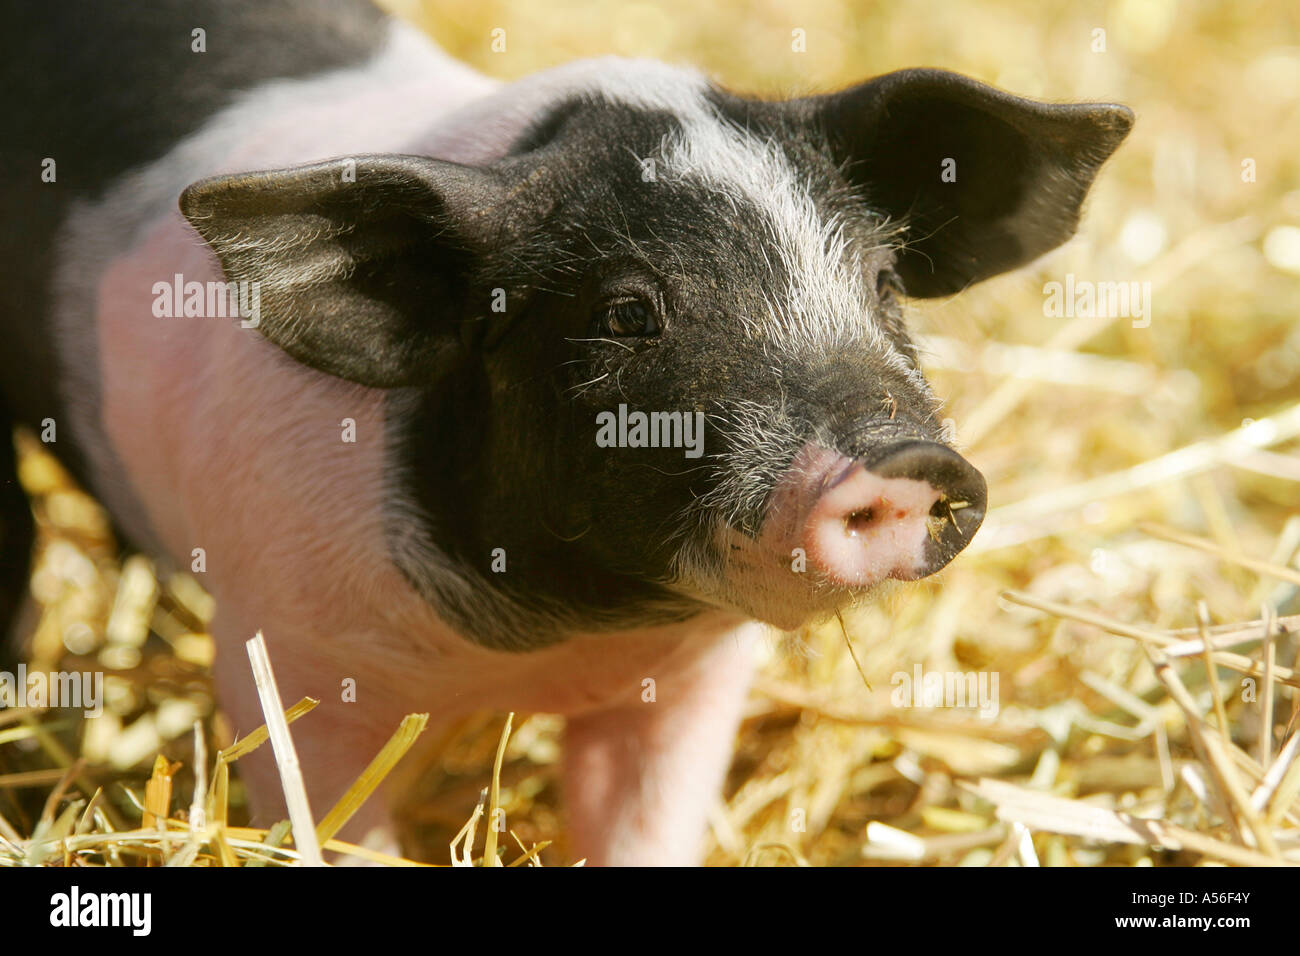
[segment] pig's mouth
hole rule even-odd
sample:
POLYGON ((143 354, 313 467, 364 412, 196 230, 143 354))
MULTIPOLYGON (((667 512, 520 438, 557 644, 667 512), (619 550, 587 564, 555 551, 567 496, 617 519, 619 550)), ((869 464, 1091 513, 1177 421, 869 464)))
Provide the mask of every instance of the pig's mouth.
POLYGON ((776 626, 789 629, 868 597, 886 582, 917 580, 941 570, 968 544, 984 520, 987 487, 981 474, 948 446, 923 439, 909 438, 877 446, 863 456, 851 457, 813 442, 803 446, 772 490, 759 534, 748 535, 729 529, 722 535, 724 602, 776 626))

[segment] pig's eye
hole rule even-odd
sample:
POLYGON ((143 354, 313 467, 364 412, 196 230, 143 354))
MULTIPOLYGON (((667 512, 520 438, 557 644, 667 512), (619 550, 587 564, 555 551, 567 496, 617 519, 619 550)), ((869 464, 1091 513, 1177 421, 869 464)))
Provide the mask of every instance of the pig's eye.
POLYGON ((652 304, 643 298, 633 297, 612 300, 599 307, 595 315, 598 334, 616 337, 645 337, 658 334, 660 330, 656 310, 652 304))

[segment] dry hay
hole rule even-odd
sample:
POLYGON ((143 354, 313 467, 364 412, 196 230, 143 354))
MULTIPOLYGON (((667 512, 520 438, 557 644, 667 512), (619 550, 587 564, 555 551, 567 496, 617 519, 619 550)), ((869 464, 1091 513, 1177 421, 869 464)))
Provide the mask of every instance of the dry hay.
MULTIPOLYGON (((1168 865, 1300 862, 1300 684, 1300 563, 1300 324, 1300 169, 1300 26, 1283 4, 1234 7, 1120 0, 1093 12, 1066 3, 802 4, 794 18, 780 4, 592 3, 491 0, 472 8, 441 0, 417 11, 454 53, 493 74, 512 77, 575 56, 610 50, 698 62, 737 88, 768 91, 826 88, 902 65, 944 65, 1032 96, 1128 101, 1139 112, 1136 130, 1100 178, 1078 239, 1033 267, 915 310, 933 378, 972 460, 989 477, 992 511, 974 546, 937 579, 895 590, 882 603, 768 643, 723 800, 713 816, 706 861, 719 865, 1168 865), (1043 284, 1066 276, 1151 282, 1153 320, 1045 317, 1043 284), (895 706, 894 695, 919 664, 923 673, 998 676, 998 716, 987 720, 970 708, 895 706), (495 25, 507 28, 508 54, 491 54, 486 36, 495 25), (808 54, 787 53, 792 28, 807 30, 808 54), (1094 27, 1107 29, 1107 53, 1090 50, 1094 27), (1254 160, 1257 181, 1242 181, 1244 158, 1254 160)), ((190 577, 158 581, 143 557, 117 565, 104 518, 27 438, 22 469, 41 528, 29 657, 34 667, 106 670, 108 707, 100 719, 0 710, 0 863, 266 865, 298 862, 285 824, 268 832, 241 827, 242 790, 221 752, 233 743, 208 686, 210 602, 190 577)), ((543 714, 517 718, 505 746, 504 716, 484 714, 444 734, 404 820, 411 844, 432 862, 573 863, 565 848, 556 783, 561 720, 543 714), (509 834, 482 824, 503 807, 509 834)), ((415 724, 398 729, 385 761, 399 755, 415 724)))

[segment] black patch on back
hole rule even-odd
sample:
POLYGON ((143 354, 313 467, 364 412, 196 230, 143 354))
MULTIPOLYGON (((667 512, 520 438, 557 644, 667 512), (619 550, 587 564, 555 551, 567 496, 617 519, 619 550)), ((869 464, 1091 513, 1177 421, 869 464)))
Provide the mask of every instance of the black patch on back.
POLYGON ((58 396, 56 359, 49 315, 54 238, 73 199, 96 199, 124 172, 160 157, 244 92, 274 78, 302 77, 363 62, 383 44, 388 17, 366 0, 130 0, 43 3, 0 1, 0 117, 0 288, 5 347, 0 353, 0 392, 16 420, 35 425, 48 416, 59 422, 59 440, 55 449, 84 484, 89 480, 58 396), (57 183, 41 182, 41 162, 48 157, 57 162, 57 183), (206 53, 191 52, 191 29, 206 30, 206 53))

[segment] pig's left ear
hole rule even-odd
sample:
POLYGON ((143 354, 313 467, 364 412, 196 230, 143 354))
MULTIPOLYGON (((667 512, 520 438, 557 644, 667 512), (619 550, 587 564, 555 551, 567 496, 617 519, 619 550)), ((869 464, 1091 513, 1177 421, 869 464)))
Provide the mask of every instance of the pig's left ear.
POLYGON ((456 323, 476 257, 491 243, 507 191, 495 172, 416 156, 372 155, 280 170, 217 177, 193 184, 180 195, 180 210, 216 253, 230 282, 259 282, 258 330, 303 364, 361 384, 384 388, 428 383, 451 362, 461 345, 456 323))
POLYGON ((1082 202, 1098 170, 1129 132, 1134 116, 1127 107, 1109 104, 1050 105, 1013 96, 955 73, 915 68, 884 75, 838 94, 796 101, 801 108, 810 109, 851 182, 871 206, 904 223, 906 231, 897 269, 908 295, 925 297, 951 294, 974 282, 1028 262, 1068 239, 1075 232, 1082 202))

